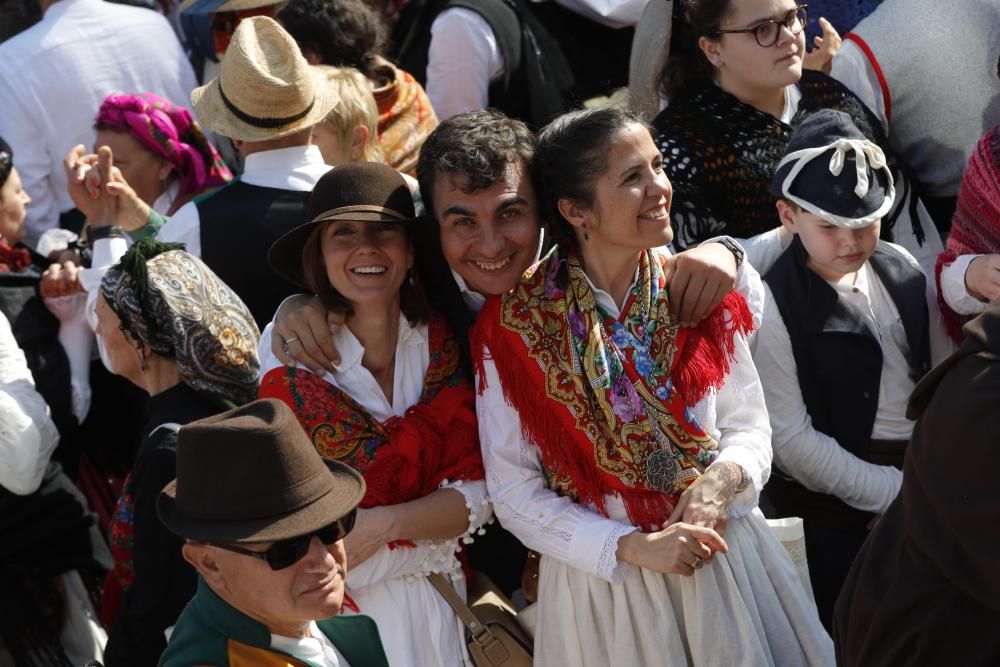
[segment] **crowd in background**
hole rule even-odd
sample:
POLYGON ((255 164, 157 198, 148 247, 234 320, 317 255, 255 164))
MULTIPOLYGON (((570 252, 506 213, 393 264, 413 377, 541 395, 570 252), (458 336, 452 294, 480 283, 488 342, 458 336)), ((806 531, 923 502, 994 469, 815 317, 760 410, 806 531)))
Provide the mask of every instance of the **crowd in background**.
POLYGON ((1000 585, 994 554, 1000 543, 1000 503, 993 483, 1000 408, 1000 5, 994 0, 813 0, 121 0, 17 0, 0 5, 0 535, 0 667, 8 665, 493 665, 792 665, 997 664, 1000 585), (468 608, 485 596, 500 601, 517 628, 484 630, 468 608))

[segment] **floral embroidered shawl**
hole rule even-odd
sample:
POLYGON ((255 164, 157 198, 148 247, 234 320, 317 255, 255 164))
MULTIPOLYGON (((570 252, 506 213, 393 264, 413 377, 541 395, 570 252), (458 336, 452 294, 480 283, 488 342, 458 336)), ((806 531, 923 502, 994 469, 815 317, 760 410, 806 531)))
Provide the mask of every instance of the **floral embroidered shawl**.
POLYGON ((702 428, 688 409, 708 392, 721 386, 728 372, 737 334, 749 333, 753 323, 745 301, 734 291, 697 329, 680 328, 669 314, 668 292, 659 262, 650 250, 641 255, 638 278, 618 319, 602 314, 575 252, 560 255, 558 248, 527 272, 513 292, 488 300, 473 332, 473 348, 481 384, 483 355, 488 354, 496 365, 506 398, 519 413, 525 437, 538 446, 550 487, 606 514, 604 495, 615 494, 622 498, 631 521, 639 527, 654 527, 667 519, 680 495, 718 455, 718 445, 702 428))
POLYGON ((420 400, 401 417, 394 417, 383 423, 375 419, 351 396, 306 370, 280 367, 267 373, 261 383, 259 398, 273 397, 285 401, 294 411, 320 454, 352 466, 364 476, 368 491, 359 506, 366 508, 395 504, 420 498, 436 489, 447 480, 480 480, 484 478, 472 388, 459 367, 459 349, 455 338, 444 318, 436 317, 428 325, 430 360, 420 400))

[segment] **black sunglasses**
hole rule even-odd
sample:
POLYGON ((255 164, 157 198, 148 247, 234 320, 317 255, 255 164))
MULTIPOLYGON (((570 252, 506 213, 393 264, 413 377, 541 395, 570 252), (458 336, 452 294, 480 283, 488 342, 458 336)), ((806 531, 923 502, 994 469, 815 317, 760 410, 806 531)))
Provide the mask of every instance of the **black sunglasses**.
POLYGON ((356 518, 356 509, 352 509, 349 513, 330 524, 311 533, 273 543, 271 547, 264 551, 255 551, 228 544, 218 543, 206 543, 221 549, 267 561, 270 569, 275 571, 287 568, 301 560, 307 552, 313 536, 317 537, 325 545, 330 545, 344 538, 353 529, 356 518))

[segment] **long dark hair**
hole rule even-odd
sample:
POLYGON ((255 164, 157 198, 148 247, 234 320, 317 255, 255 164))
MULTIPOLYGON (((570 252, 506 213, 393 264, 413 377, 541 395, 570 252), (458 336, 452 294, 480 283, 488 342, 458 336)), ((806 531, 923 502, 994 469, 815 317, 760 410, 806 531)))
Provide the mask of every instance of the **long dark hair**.
POLYGON ((661 69, 658 79, 658 91, 669 100, 698 84, 713 81, 715 77, 715 70, 697 43, 702 36, 717 40, 722 21, 732 10, 732 0, 673 0, 671 37, 669 53, 661 69))
POLYGON ((548 229, 553 241, 564 247, 575 239, 573 226, 563 217, 558 208, 559 199, 570 199, 589 207, 594 205, 596 180, 607 170, 609 153, 622 129, 635 123, 650 129, 643 119, 629 110, 609 106, 570 112, 556 118, 541 131, 535 152, 534 167, 535 184, 541 211, 549 224, 548 229))

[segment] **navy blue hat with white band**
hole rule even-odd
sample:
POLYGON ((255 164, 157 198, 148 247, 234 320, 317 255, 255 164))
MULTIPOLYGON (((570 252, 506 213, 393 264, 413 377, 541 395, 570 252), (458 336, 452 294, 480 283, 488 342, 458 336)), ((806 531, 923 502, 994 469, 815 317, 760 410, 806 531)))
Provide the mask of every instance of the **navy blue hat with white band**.
POLYGON ((854 229, 867 226, 879 220, 891 210, 895 195, 893 180, 882 149, 863 135, 847 113, 826 109, 817 112, 802 122, 793 134, 771 182, 770 191, 774 196, 792 201, 804 209, 837 226, 854 229))

